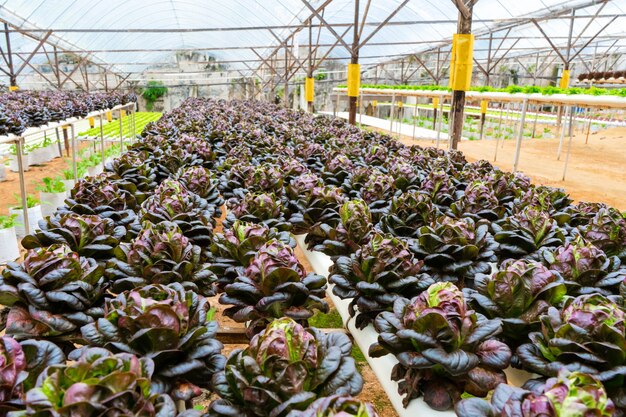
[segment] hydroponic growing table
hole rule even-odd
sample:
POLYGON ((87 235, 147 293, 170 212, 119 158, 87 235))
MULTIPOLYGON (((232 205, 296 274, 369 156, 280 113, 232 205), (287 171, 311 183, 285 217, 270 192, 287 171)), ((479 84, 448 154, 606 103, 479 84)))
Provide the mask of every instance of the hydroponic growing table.
MULTIPOLYGON (((20 184, 20 194, 24 218, 28 219, 28 208, 26 202, 27 195, 26 191, 25 182, 23 154, 23 149, 26 142, 26 138, 44 133, 50 131, 55 131, 58 141, 59 139, 59 129, 70 129, 72 160, 72 167, 74 174, 74 180, 78 179, 77 170, 77 165, 76 150, 77 144, 76 139, 75 124, 85 120, 98 117, 100 124, 100 141, 102 153, 102 164, 104 165, 105 157, 104 153, 105 139, 102 133, 103 117, 107 114, 113 112, 119 112, 120 140, 123 150, 122 111, 129 111, 131 118, 131 128, 133 132, 131 139, 135 136, 134 118, 136 110, 136 103, 127 103, 107 109, 91 112, 84 117, 80 118, 73 117, 59 122, 52 122, 42 126, 36 127, 29 127, 20 135, 11 134, 0 136, 0 144, 14 144, 16 148, 18 168, 20 184)), ((26 234, 30 233, 29 221, 24 224, 26 234)))
MULTIPOLYGON (((574 94, 570 95, 564 94, 543 95, 538 93, 534 94, 495 92, 487 92, 467 91, 466 96, 467 100, 481 100, 506 103, 521 103, 520 128, 516 134, 516 149, 514 158, 513 171, 517 173, 523 137, 523 129, 529 104, 539 104, 563 106, 567 109, 565 119, 570 119, 570 126, 573 118, 573 108, 578 106, 591 108, 625 110, 626 106, 626 97, 607 95, 594 96, 590 95, 574 94)), ((440 102, 440 113, 443 114, 443 104, 446 99, 451 99, 452 93, 445 90, 414 90, 371 88, 360 88, 361 96, 392 96, 392 102, 396 103, 396 98, 409 97, 437 98, 440 102)), ((570 135, 562 178, 564 180, 567 172, 571 148, 572 136, 570 135)), ((564 144, 565 130, 564 127, 561 131, 558 155, 559 160, 564 144)), ((341 95, 347 92, 347 88, 335 88, 337 104, 341 95)), ((437 127, 437 137, 439 137, 441 129, 441 117, 437 127)), ((495 143, 498 148, 499 138, 495 143)), ((339 105, 335 105, 336 112, 339 105)), ((391 123, 393 124, 393 117, 391 123)))

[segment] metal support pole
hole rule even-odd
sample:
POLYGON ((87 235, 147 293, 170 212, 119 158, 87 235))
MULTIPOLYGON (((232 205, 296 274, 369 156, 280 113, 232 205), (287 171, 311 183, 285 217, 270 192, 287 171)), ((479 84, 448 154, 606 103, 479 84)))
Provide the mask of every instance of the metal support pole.
POLYGON ((358 98, 359 100, 359 125, 362 126, 363 107, 363 96, 361 93, 358 98))
POLYGON ((398 137, 399 139, 402 134, 402 129, 404 122, 404 101, 402 97, 401 96, 399 102, 400 106, 398 108, 398 118, 397 129, 398 137))
POLYGON ((587 126, 587 130, 586 135, 585 144, 589 144, 588 143, 590 132, 592 121, 591 109, 590 108, 589 117, 589 118, 587 126))
MULTIPOLYGON (((565 135, 566 127, 567 126, 563 125, 561 127, 559 144, 557 152, 557 160, 560 160, 560 156, 561 157, 564 140, 565 135)), ((572 112, 571 111, 571 107, 569 106, 565 108, 565 120, 568 120, 567 115, 572 112)))
POLYGON ((484 131, 486 119, 486 113, 482 113, 481 111, 480 122, 480 140, 483 140, 484 135, 484 131))
MULTIPOLYGON (((353 41, 351 49, 350 48, 351 57, 350 64, 359 64, 359 43, 360 39, 359 32, 359 24, 360 4, 360 0, 354 0, 355 9, 354 14, 353 41)), ((356 121, 357 101, 358 97, 348 97, 349 103, 349 111, 348 120, 350 124, 354 125, 356 121)), ((358 94, 360 96, 360 90, 358 94)))
POLYGON ((390 111, 390 127, 389 129, 390 133, 393 133, 393 122, 394 118, 395 102, 395 93, 393 93, 392 96, 390 111))
POLYGON ((518 168, 520 153, 524 130, 524 126, 528 104, 528 99, 525 99, 523 103, 521 118, 521 123, 518 135, 515 152, 513 168, 513 172, 517 172, 518 168))
POLYGON ((122 115, 122 111, 120 108, 119 113, 119 124, 120 142, 120 152, 123 152, 123 132, 122 115))
POLYGON ((24 138, 20 136, 16 141, 16 146, 19 176, 22 207, 24 223, 25 233, 26 235, 30 234, 30 227, 28 213, 27 200, 27 196, 25 182, 23 159, 23 150, 24 138))
POLYGON ((338 93, 337 92, 336 97, 334 117, 336 117, 338 116, 339 108, 339 104, 340 94, 338 93))
POLYGON ((105 150, 104 152, 105 147, 103 131, 103 116, 101 113, 99 117, 100 136, 102 155, 102 159, 103 169, 105 165, 105 150))
POLYGON ((135 105, 135 103, 132 104, 133 114, 133 136, 131 140, 131 143, 135 143, 135 139, 137 139, 137 108, 135 105))
POLYGON ((289 66, 288 47, 287 42, 284 43, 285 53, 285 66, 284 87, 284 104, 286 108, 289 108, 289 81, 288 77, 289 71, 289 66))
MULTIPOLYGON (((444 101, 445 101, 443 97, 441 97, 440 100, 440 110, 441 116, 437 125, 436 146, 438 149, 439 145, 444 115, 443 109, 444 107, 444 101)), ((450 137, 448 134, 448 141, 450 137)))
MULTIPOLYGON (((498 132, 496 136, 496 144, 494 158, 494 162, 496 162, 497 158, 500 140, 503 136, 502 130, 501 129, 503 117, 503 113, 504 107, 501 107, 498 126, 498 132)), ((507 118, 510 105, 510 103, 507 103, 507 118)))
POLYGON ((412 139, 415 140, 416 128, 417 118, 418 120, 419 115, 417 103, 416 103, 414 108, 413 117, 413 126, 412 139))
MULTIPOLYGON (((457 149, 458 143, 461 139, 464 121, 465 91, 455 90, 452 93, 452 99, 450 111, 453 115, 451 128, 449 132, 449 149, 457 149)), ((459 9, 457 31, 458 34, 470 34, 472 25, 472 7, 474 2, 468 2, 468 4, 464 1, 459 1, 466 6, 465 7, 466 13, 463 13, 463 9, 457 6, 459 9)))
POLYGON ((77 163, 77 162, 75 133, 73 124, 70 124, 71 132, 71 141, 72 161, 72 165, 74 178, 74 182, 78 180, 77 163))
MULTIPOLYGON (((562 181, 565 181, 567 170, 571 152, 571 148, 573 139, 573 133, 571 129, 570 130, 570 134, 568 143, 568 147, 566 157, 564 168, 563 172, 562 181)), ((573 112, 570 115, 570 125, 571 127, 572 120, 571 120, 573 112)))
MULTIPOLYGON (((509 128, 510 124, 511 116, 511 104, 513 103, 508 103, 507 108, 507 110, 505 120, 505 131, 509 128)), ((503 148, 504 146, 505 141, 504 138, 504 134, 503 134, 501 147, 503 148)), ((512 129, 513 131, 515 130, 513 129, 512 129)))
POLYGON ((56 136, 59 153, 59 157, 62 157, 63 155, 61 142, 59 133, 58 128, 55 128, 55 134, 56 136))
POLYGON ((538 103, 535 107, 535 116, 533 124, 532 137, 534 139, 536 135, 536 130, 539 114, 540 106, 538 103))

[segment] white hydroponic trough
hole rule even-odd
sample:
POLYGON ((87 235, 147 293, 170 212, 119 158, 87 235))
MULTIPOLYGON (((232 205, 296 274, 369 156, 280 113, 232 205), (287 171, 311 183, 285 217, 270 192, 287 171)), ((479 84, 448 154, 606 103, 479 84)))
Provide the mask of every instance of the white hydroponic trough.
MULTIPOLYGON (((399 361, 392 355, 387 355, 380 358, 373 358, 368 355, 369 347, 377 341, 378 334, 370 323, 364 330, 357 329, 350 317, 348 310, 349 300, 343 300, 333 294, 332 290, 333 284, 328 284, 327 297, 331 299, 341 317, 345 327, 351 334, 354 340, 362 352, 390 400, 394 408, 400 417, 430 416, 435 417, 452 417, 456 414, 452 411, 441 412, 432 409, 420 398, 412 400, 406 409, 402 403, 402 398, 398 393, 398 383, 391 380, 391 373, 393 368, 399 361)), ((295 235, 297 242, 307 258, 315 273, 328 277, 329 273, 329 268, 333 263, 330 257, 320 252, 309 251, 304 240, 306 235, 295 235)))
MULTIPOLYGON (((422 398, 413 399, 405 409, 402 402, 403 398, 398 393, 398 383, 391 380, 391 373, 398 360, 391 354, 378 358, 371 358, 368 353, 370 346, 378 340, 378 334, 371 324, 362 330, 357 329, 350 316, 348 308, 351 300, 343 300, 332 293, 332 289, 334 285, 329 283, 326 293, 328 298, 332 301, 341 317, 344 327, 349 331, 380 383, 397 413, 401 417, 452 417, 457 415, 453 410, 445 411, 437 411, 428 406, 422 398)), ((330 257, 320 252, 308 250, 305 241, 306 235, 295 235, 298 244, 315 272, 328 278, 329 270, 333 263, 330 257)), ((537 376, 526 372, 508 367, 505 371, 509 384, 518 387, 524 384, 527 380, 537 376)))

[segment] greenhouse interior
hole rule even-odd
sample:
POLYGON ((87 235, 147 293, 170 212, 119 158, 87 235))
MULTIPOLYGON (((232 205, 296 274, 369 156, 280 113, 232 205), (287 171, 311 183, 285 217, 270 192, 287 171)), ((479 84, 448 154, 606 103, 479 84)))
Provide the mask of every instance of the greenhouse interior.
POLYGON ((0 417, 626 417, 626 0, 254 0, 0 0, 0 289, 0 417))

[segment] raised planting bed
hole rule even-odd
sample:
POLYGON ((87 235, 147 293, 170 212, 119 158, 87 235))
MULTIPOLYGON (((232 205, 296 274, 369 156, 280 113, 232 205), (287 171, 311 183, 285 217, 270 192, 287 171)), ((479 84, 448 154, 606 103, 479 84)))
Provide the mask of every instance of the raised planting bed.
POLYGON ((439 415, 483 416, 522 415, 523 410, 542 415, 617 415, 625 409, 626 341, 624 299, 626 268, 626 220, 620 212, 600 203, 573 203, 563 190, 533 185, 525 175, 503 172, 484 161, 469 164, 461 153, 401 144, 386 135, 361 130, 333 118, 292 111, 266 103, 191 99, 146 128, 128 151, 107 165, 105 174, 78 180, 62 208, 39 224, 41 229, 21 241, 28 251, 22 263, 9 263, 0 280, 0 300, 8 309, 3 346, 7 362, 28 373, 27 380, 11 379, 7 407, 34 413, 60 414, 73 407, 85 409, 84 396, 102 398, 92 416, 115 408, 131 415, 140 406, 146 415, 198 416, 293 417, 348 416, 387 416, 360 395, 364 382, 353 356, 353 343, 344 332, 325 332, 306 326, 314 314, 328 314, 333 303, 400 416, 439 415), (225 316, 243 325, 250 342, 226 356, 216 334, 225 316), (213 313, 208 298, 218 294, 223 317, 213 313), (298 244, 313 267, 309 272, 296 254, 298 244), (32 357, 48 351, 46 370, 32 357), (20 347, 27 360, 13 360, 20 347), (54 375, 74 375, 75 379, 56 380, 54 375))

